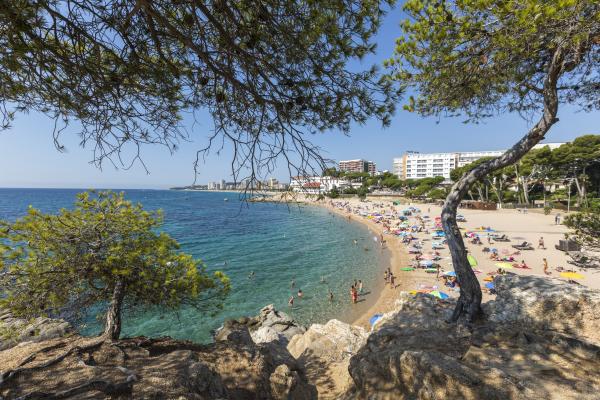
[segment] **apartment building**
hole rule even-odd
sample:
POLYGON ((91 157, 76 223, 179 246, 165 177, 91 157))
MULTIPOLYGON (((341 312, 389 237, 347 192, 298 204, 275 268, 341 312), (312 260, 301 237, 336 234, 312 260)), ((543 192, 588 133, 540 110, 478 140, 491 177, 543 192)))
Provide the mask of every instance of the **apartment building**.
MULTIPOLYGON (((441 153, 423 153, 408 151, 401 157, 393 158, 393 173, 401 179, 418 179, 441 176, 450 181, 450 171, 456 168, 462 167, 484 157, 497 157, 503 154, 507 150, 497 150, 495 151, 461 152, 441 153)), ((548 146, 551 150, 560 147, 563 143, 541 143, 533 147, 536 149, 542 148, 548 146)))
POLYGON ((372 175, 376 175, 376 163, 362 159, 356 159, 354 160, 345 160, 339 162, 339 170, 346 172, 359 172, 357 173, 367 172, 372 175))

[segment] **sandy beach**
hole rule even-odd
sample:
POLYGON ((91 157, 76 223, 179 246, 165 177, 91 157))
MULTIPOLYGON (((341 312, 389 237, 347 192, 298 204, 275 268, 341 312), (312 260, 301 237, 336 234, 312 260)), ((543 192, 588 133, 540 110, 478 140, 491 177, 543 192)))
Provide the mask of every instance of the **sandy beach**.
MULTIPOLYGON (((483 289, 485 285, 498 270, 498 263, 503 262, 507 273, 547 276, 553 279, 568 280, 560 276, 561 268, 579 273, 584 277, 572 284, 580 284, 600 290, 600 275, 578 269, 569 263, 567 254, 554 248, 569 230, 563 225, 555 225, 555 213, 544 215, 541 211, 533 210, 522 212, 515 210, 484 211, 480 210, 460 209, 459 213, 465 217, 466 221, 459 224, 464 232, 472 232, 480 237, 482 244, 473 244, 469 238, 464 240, 469 252, 478 262, 474 269, 483 289), (511 242, 496 242, 491 238, 488 244, 488 233, 480 228, 493 228, 491 235, 506 235, 511 242), (511 246, 524 241, 534 244, 534 250, 523 250, 519 252, 511 246), (499 257, 508 259, 511 261, 493 260, 486 248, 496 250, 499 257), (547 259, 550 275, 543 272, 543 258, 547 259), (510 266, 524 262, 530 269, 522 269, 510 266), (543 238, 545 249, 538 248, 539 238, 543 238)), ((402 238, 388 231, 383 225, 399 223, 389 215, 401 215, 402 211, 411 206, 416 207, 420 212, 408 217, 409 226, 417 223, 417 216, 429 221, 426 225, 427 230, 411 233, 423 247, 423 254, 431 253, 433 222, 441 213, 441 207, 427 204, 392 204, 399 199, 370 199, 364 203, 355 198, 315 202, 306 198, 307 202, 324 207, 339 215, 365 224, 375 236, 383 235, 386 247, 390 253, 389 262, 392 273, 396 276, 396 287, 386 284, 369 294, 368 306, 356 306, 356 310, 348 322, 370 329, 369 320, 373 315, 393 310, 395 301, 400 291, 427 290, 437 289, 453 297, 458 297, 458 288, 445 287, 443 279, 437 277, 437 273, 428 273, 423 269, 418 268, 413 271, 404 271, 400 269, 418 263, 413 255, 408 253, 408 246, 402 243, 402 238), (378 220, 367 215, 377 213, 389 216, 378 220)), ((441 266, 441 271, 449 272, 453 270, 447 245, 438 250, 440 259, 435 262, 441 266)), ((491 299, 495 296, 484 290, 483 302, 491 299)), ((383 284, 383 272, 381 278, 383 284)))

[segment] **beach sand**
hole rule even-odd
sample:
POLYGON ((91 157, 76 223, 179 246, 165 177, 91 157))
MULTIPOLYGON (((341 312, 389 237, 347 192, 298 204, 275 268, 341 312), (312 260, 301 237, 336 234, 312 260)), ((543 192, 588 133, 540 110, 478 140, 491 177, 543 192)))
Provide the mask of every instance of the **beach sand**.
MULTIPOLYGON (((467 221, 458 225, 467 230, 475 230, 479 227, 492 227, 496 233, 507 235, 512 241, 487 244, 487 233, 479 233, 483 245, 475 245, 465 241, 469 253, 473 255, 479 264, 474 269, 482 271, 477 276, 482 286, 486 283, 484 279, 489 273, 497 270, 496 261, 490 259, 489 254, 482 251, 485 246, 498 248, 500 256, 517 251, 511 246, 526 241, 532 243, 535 250, 521 251, 520 255, 515 255, 515 262, 524 261, 532 269, 507 269, 511 273, 529 275, 548 276, 553 279, 563 279, 555 268, 560 267, 581 273, 585 277, 578 283, 600 290, 600 274, 578 269, 567 262, 568 255, 554 248, 569 230, 563 225, 554 225, 555 213, 544 215, 541 211, 533 210, 523 213, 516 210, 501 210, 491 211, 460 209, 458 213, 464 215, 467 221), (547 259, 551 275, 545 275, 543 271, 543 258, 547 259), (543 237, 546 249, 538 249, 538 240, 543 237)), ((389 265, 393 273, 397 277, 396 288, 391 288, 389 284, 383 285, 383 271, 381 271, 381 285, 372 289, 365 304, 356 304, 346 321, 370 330, 369 320, 374 314, 392 311, 396 300, 400 291, 416 290, 424 286, 431 287, 437 285, 439 289, 453 297, 458 297, 458 292, 444 286, 442 279, 437 279, 435 273, 430 274, 421 269, 409 272, 399 270, 410 265, 415 257, 408 254, 407 248, 396 235, 384 234, 389 255, 389 265)), ((392 202, 399 199, 370 199, 366 202, 361 202, 356 198, 321 201, 317 203, 306 198, 307 203, 317 204, 345 217, 365 224, 376 237, 385 231, 383 225, 365 217, 357 215, 357 211, 370 212, 382 212, 392 210, 399 212, 408 207, 410 202, 394 206, 392 202), (340 207, 344 202, 353 210, 349 213, 340 207)), ((421 210, 421 216, 428 215, 432 220, 441 214, 441 207, 427 204, 412 204, 421 210)), ((442 259, 438 261, 444 271, 452 271, 452 266, 448 248, 439 251, 442 259)), ((413 235, 423 241, 425 252, 430 251, 431 236, 422 232, 413 235)), ((484 292, 483 302, 496 296, 484 292)))

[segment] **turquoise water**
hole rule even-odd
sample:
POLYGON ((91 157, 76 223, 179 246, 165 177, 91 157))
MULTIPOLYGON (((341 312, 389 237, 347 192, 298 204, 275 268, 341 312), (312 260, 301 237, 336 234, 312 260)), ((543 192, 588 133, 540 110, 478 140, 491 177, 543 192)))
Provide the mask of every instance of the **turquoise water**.
MULTIPOLYGON (((210 332, 221 325, 225 319, 257 314, 260 308, 271 303, 292 315, 303 324, 327 321, 332 318, 345 319, 351 311, 348 292, 354 279, 362 279, 366 290, 373 289, 385 258, 368 230, 362 225, 331 214, 326 210, 319 207, 240 202, 236 193, 191 192, 148 190, 126 190, 126 198, 136 202, 140 202, 148 209, 162 209, 164 213, 164 230, 181 243, 183 250, 204 261, 209 270, 223 270, 231 278, 233 290, 226 301, 224 309, 216 316, 202 314, 193 309, 182 309, 177 313, 163 313, 156 311, 126 315, 123 335, 169 336, 203 342, 211 341, 210 332), (287 302, 291 294, 296 294, 299 287, 304 291, 304 298, 296 301, 293 309, 288 309, 287 302), (333 304, 328 301, 328 288, 333 291, 335 298, 333 304), (256 274, 252 281, 247 278, 251 270, 256 274), (294 279, 297 287, 291 290, 290 283, 294 279), (359 245, 353 245, 353 239, 358 239, 359 245), (327 283, 320 283, 322 275, 327 283)), ((13 220, 26 212, 28 204, 47 212, 54 212, 63 207, 70 207, 78 190, 64 189, 0 189, 0 219, 13 220)), ((91 319, 84 328, 85 333, 96 333, 100 326, 91 319)))

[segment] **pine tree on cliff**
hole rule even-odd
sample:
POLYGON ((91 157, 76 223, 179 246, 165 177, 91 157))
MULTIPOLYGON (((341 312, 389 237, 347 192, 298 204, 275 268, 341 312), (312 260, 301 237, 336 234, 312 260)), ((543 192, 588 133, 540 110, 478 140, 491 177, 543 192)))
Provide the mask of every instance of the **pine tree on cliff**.
POLYGON ((455 183, 444 204, 442 218, 455 270, 461 284, 460 297, 450 321, 455 321, 465 312, 469 322, 481 314, 481 290, 478 281, 468 262, 464 244, 456 220, 457 207, 471 186, 486 176, 517 161, 542 140, 556 122, 560 104, 573 104, 587 111, 600 109, 600 2, 591 0, 410 0, 403 5, 408 18, 402 21, 403 36, 398 38, 394 57, 386 63, 391 70, 390 76, 415 92, 406 108, 424 115, 458 115, 466 117, 467 121, 476 121, 501 113, 516 112, 538 120, 527 133, 502 156, 484 162, 466 173, 455 183))
POLYGON ((160 307, 166 310, 176 310, 185 305, 207 311, 220 307, 230 287, 228 278, 220 272, 208 273, 202 264, 179 250, 177 242, 166 234, 155 232, 161 223, 160 213, 144 211, 142 206, 125 200, 123 195, 110 192, 86 193, 78 194, 73 210, 62 209, 57 215, 49 215, 31 207, 26 216, 12 223, 0 222, 0 290, 0 306, 8 308, 17 316, 28 317, 100 310, 105 320, 103 338, 116 341, 121 334, 123 309, 139 310, 148 307, 160 307))

